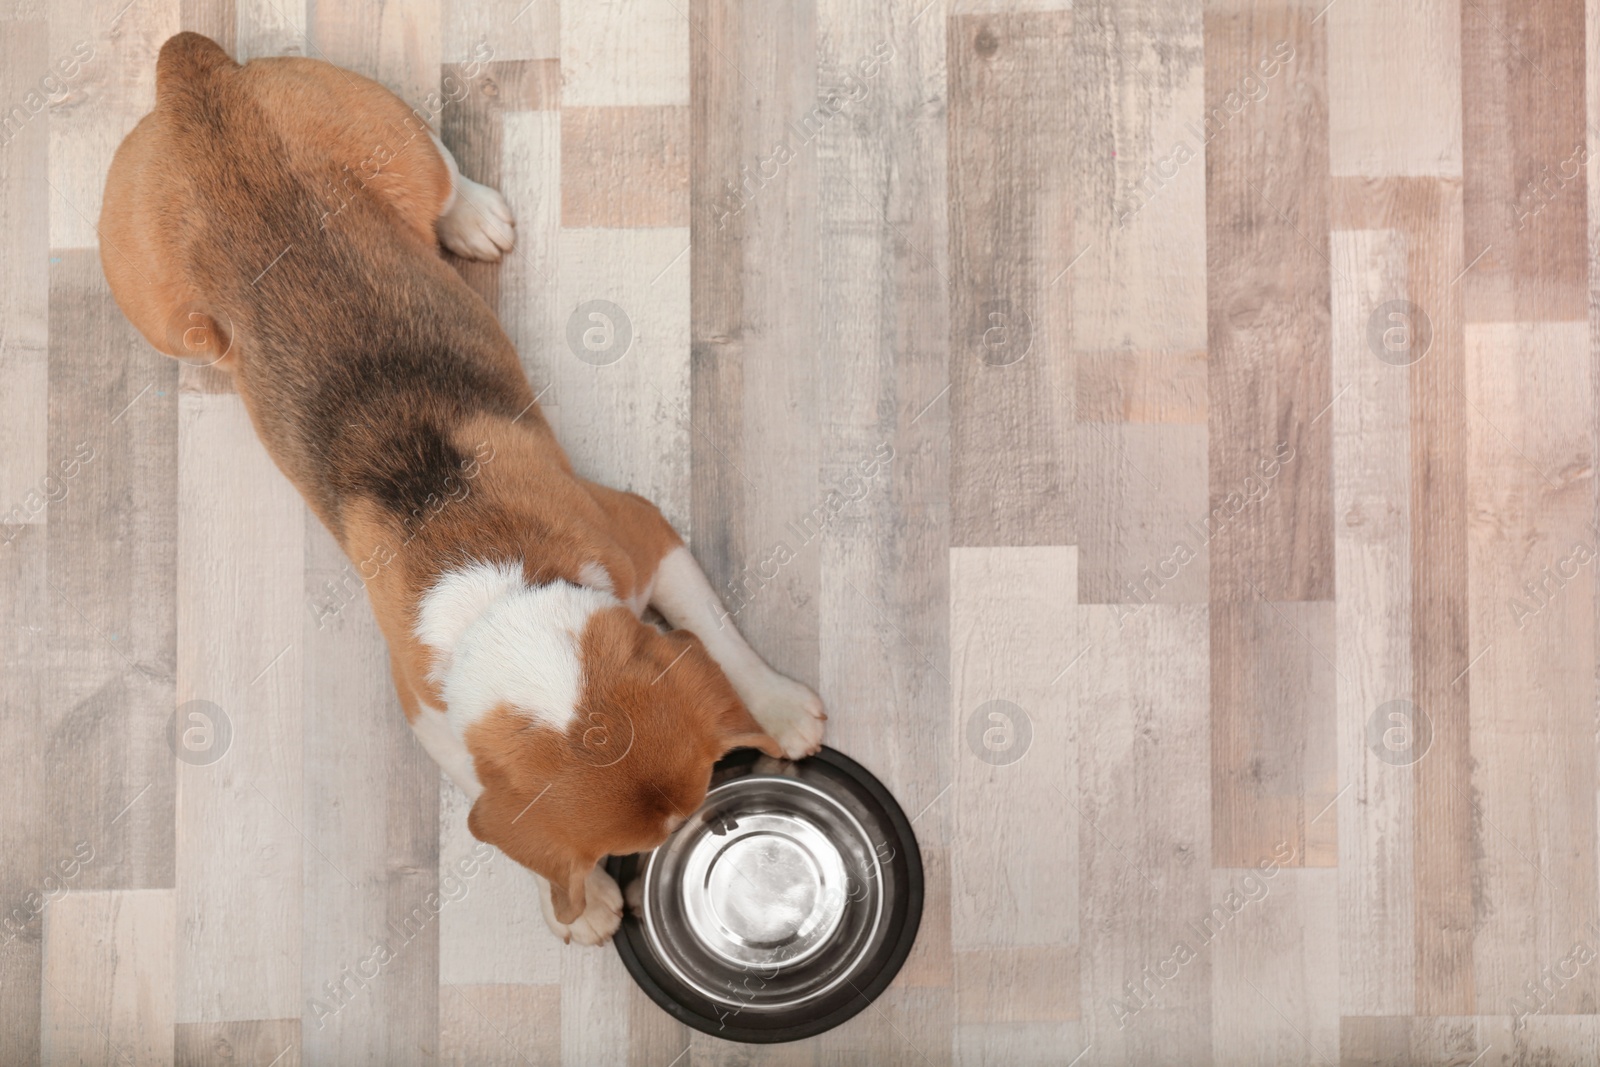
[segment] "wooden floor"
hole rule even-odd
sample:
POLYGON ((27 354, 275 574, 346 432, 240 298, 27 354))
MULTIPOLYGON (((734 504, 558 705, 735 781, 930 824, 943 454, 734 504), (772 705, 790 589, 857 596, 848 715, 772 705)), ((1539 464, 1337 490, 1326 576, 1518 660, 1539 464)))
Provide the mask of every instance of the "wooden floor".
POLYGON ((1596 382, 1600 1, 1550 0, 795 0, 7 0, 0 16, 0 635, 0 1063, 362 1064, 1479 1065, 1600 1064, 1600 839, 1597 835, 1596 382), (378 78, 422 107, 470 175, 500 187, 519 215, 520 248, 500 267, 460 266, 497 309, 580 470, 653 497, 686 534, 755 646, 829 702, 831 743, 875 769, 915 817, 929 879, 921 940, 896 984, 856 1020, 811 1042, 755 1050, 685 1031, 635 990, 613 953, 560 947, 546 932, 521 869, 473 850, 464 803, 406 732, 358 577, 265 456, 225 379, 156 356, 115 309, 97 261, 99 192, 114 146, 151 103, 156 48, 180 27, 208 32, 239 55, 321 56, 378 78))

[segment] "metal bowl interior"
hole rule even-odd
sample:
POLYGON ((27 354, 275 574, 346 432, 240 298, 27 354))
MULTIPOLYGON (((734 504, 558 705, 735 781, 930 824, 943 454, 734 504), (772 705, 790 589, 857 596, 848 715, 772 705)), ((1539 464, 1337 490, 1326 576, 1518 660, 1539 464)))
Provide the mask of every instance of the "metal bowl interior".
POLYGON ((887 791, 858 764, 827 748, 816 756, 794 764, 740 751, 717 765, 705 803, 664 845, 647 855, 612 859, 611 869, 638 902, 616 937, 619 952, 635 979, 667 1011, 700 1030, 735 1040, 762 1042, 790 1040, 820 1032, 857 1013, 887 985, 903 961, 920 922, 922 883, 920 857, 908 822, 887 791))

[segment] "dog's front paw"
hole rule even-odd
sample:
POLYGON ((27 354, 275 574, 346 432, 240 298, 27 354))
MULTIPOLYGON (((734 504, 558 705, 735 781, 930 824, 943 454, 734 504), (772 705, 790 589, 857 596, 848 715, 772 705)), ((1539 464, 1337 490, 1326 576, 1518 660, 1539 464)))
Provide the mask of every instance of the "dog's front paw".
POLYGON ((564 942, 596 947, 609 940, 620 925, 623 909, 623 894, 615 881, 602 867, 596 866, 590 873, 586 882, 586 910, 572 924, 563 924, 556 919, 548 882, 543 882, 540 895, 541 907, 548 926, 564 942))
POLYGON ((749 711, 766 733, 776 740, 789 759, 798 759, 815 753, 820 749, 827 716, 821 699, 806 686, 775 672, 770 673, 758 681, 745 698, 749 711))
POLYGON ((515 226, 511 210, 499 192, 492 188, 458 176, 455 199, 448 211, 439 217, 436 228, 441 243, 452 252, 464 258, 494 262, 515 245, 515 226))

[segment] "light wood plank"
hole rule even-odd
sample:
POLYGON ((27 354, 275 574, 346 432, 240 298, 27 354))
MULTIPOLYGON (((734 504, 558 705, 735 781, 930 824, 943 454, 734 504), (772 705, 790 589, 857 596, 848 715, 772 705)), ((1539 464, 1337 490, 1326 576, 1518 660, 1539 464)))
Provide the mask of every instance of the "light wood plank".
POLYGON ((63 0, 48 5, 52 61, 77 54, 88 54, 71 88, 73 106, 53 108, 49 121, 49 242, 52 249, 95 248, 104 178, 118 143, 154 103, 155 61, 160 45, 179 28, 180 0, 155 0, 129 7, 124 0, 63 0))
POLYGON ((1060 147, 1072 136, 1072 12, 955 17, 949 20, 950 108, 950 376, 952 543, 961 546, 1065 544, 1073 543, 1072 444, 1073 379, 1066 319, 1070 290, 1056 281, 1075 253, 1069 160, 1060 147))
POLYGON ((264 1067, 298 1067, 303 1061, 300 1051, 301 1018, 244 1020, 208 1023, 178 1024, 175 1028, 174 1067, 237 1067, 241 1065, 260 1065, 264 1067))
POLYGON ((1416 959, 1413 864, 1415 805, 1411 765, 1428 753, 1416 731, 1406 729, 1413 691, 1411 656, 1410 372, 1376 357, 1370 346, 1367 327, 1381 306, 1408 293, 1407 236, 1398 230, 1334 231, 1330 251, 1339 270, 1333 281, 1333 386, 1340 399, 1326 414, 1333 424, 1336 599, 1334 610, 1339 803, 1321 817, 1338 819, 1340 943, 1354 947, 1340 955, 1340 1010, 1351 1015, 1409 1014, 1414 1000, 1416 959))
POLYGON ((1213 900, 1224 903, 1243 898, 1238 915, 1215 940, 1213 982, 1213 1059, 1214 1063, 1279 1067, 1335 1064, 1339 1055, 1340 1021, 1338 1006, 1339 971, 1338 876, 1333 870, 1300 870, 1260 866, 1272 859, 1264 855, 1255 867, 1242 870, 1221 868, 1212 871, 1213 900))
MULTIPOLYGON (((1203 427, 1085 422, 1074 428, 1075 492, 1078 496, 1079 602, 1128 604, 1126 611, 1135 611, 1150 603, 1202 603, 1208 601, 1209 539, 1214 535, 1207 486, 1207 430, 1203 427)), ((1258 493, 1271 487, 1257 476, 1258 493)))
POLYGON ((232 394, 184 394, 180 400, 177 589, 177 702, 208 701, 190 708, 184 719, 197 741, 177 763, 177 1021, 187 1023, 249 1018, 293 1018, 306 1009, 301 977, 302 891, 306 864, 339 865, 339 857, 320 856, 308 831, 326 828, 308 823, 303 789, 302 740, 305 510, 302 501, 256 440, 241 400, 232 394))
POLYGON ((0 98, 10 105, 0 121, 0 233, 4 233, 0 266, 0 395, 7 399, 8 415, 0 424, 0 540, 10 541, 18 524, 44 524, 54 483, 59 472, 50 469, 47 434, 48 373, 49 225, 49 188, 36 178, 48 167, 50 99, 62 99, 85 72, 80 58, 69 51, 57 60, 50 57, 48 22, 37 19, 0 22, 0 98))
POLYGON ((1070 686, 1056 681, 1086 643, 1080 615, 1075 609, 1076 549, 1068 548, 952 549, 950 559, 952 704, 951 737, 956 748, 952 840, 957 843, 952 871, 952 945, 957 952, 998 947, 1071 946, 1077 943, 1078 821, 1071 802, 1076 791, 1070 686))
POLYGON ((438 1062, 456 1067, 485 1067, 502 1064, 535 1067, 557 1067, 560 1061, 560 1022, 562 991, 557 985, 514 984, 510 985, 449 985, 440 1004, 439 1052, 438 1062))
POLYGON ((71 893, 54 903, 46 915, 44 935, 41 1063, 49 1065, 88 1063, 124 1063, 136 1066, 170 1064, 173 1059, 175 902, 171 888, 71 893))
POLYGON ((1248 867, 1284 841, 1292 848, 1294 866, 1334 866, 1337 859, 1337 821, 1327 810, 1338 794, 1335 731, 1334 605, 1326 602, 1273 603, 1259 600, 1252 603, 1215 603, 1211 612, 1212 776, 1213 864, 1219 867, 1248 867))
POLYGON ((657 505, 680 533, 689 533, 688 447, 691 428, 688 421, 689 365, 688 321, 689 233, 686 228, 668 227, 656 229, 562 229, 559 239, 558 332, 548 340, 552 391, 540 404, 581 475, 612 487, 638 493, 657 505))
POLYGON ((1331 399, 1327 354, 1329 344, 1328 171, 1326 130, 1324 24, 1314 19, 1322 3, 1295 1, 1265 4, 1231 1, 1208 6, 1205 21, 1206 107, 1230 113, 1242 106, 1241 85, 1259 71, 1259 61, 1284 45, 1294 55, 1266 94, 1206 146, 1209 375, 1209 473, 1212 507, 1233 510, 1231 500, 1265 460, 1287 446, 1295 455, 1245 521, 1228 523, 1210 543, 1210 595, 1213 601, 1324 601, 1333 599, 1328 423, 1313 420, 1331 399))
POLYGON ((1427 0, 1398 7, 1375 0, 1343 0, 1326 8, 1329 165, 1334 175, 1425 175, 1458 178, 1462 172, 1462 21, 1473 17, 1470 9, 1446 0, 1427 0))
POLYGON ((568 228, 688 227, 689 223, 689 109, 684 106, 632 106, 628 107, 565 107, 561 109, 562 225, 568 228))
POLYGON ((592 107, 635 105, 689 105, 691 26, 677 0, 560 0, 560 57, 563 76, 563 106, 592 107))
MULTIPOLYGON (((1592 390, 1588 323, 1471 325, 1466 329, 1466 393, 1474 413, 1469 422, 1469 599, 1472 647, 1480 657, 1472 669, 1473 810, 1480 829, 1475 896, 1488 914, 1475 928, 1477 1004, 1498 1011, 1547 965, 1559 967, 1580 939, 1592 942, 1600 926, 1592 707, 1595 699, 1594 572, 1597 556, 1591 523, 1594 463, 1592 390)), ((1549 1012, 1589 1012, 1600 998, 1595 969, 1585 968, 1551 992, 1549 1012)))
POLYGON ((1464 239, 1469 259, 1485 253, 1463 279, 1468 318, 1475 322, 1583 319, 1586 315, 1590 251, 1586 245, 1586 112, 1564 102, 1581 98, 1585 88, 1584 6, 1552 0, 1476 0, 1462 9, 1461 38, 1465 208, 1464 239))
MULTIPOLYGON (((1086 606, 1078 609, 1084 657, 1058 681, 1077 722, 1078 788, 1062 798, 1078 821, 1078 890, 1083 1045, 1093 1045, 1092 1060, 1102 1064, 1191 1064, 1211 1058, 1212 955, 1199 951, 1159 988, 1135 995, 1164 960, 1174 960, 1176 943, 1191 922, 1202 922, 1213 906, 1209 860, 1212 851, 1210 821, 1208 611, 1200 606, 1154 605, 1119 623, 1115 607, 1086 606)), ((1068 1045, 1067 1059, 1082 1050, 1068 1045)))
MULTIPOLYGON (((1216 138, 1249 136, 1249 117, 1227 112, 1229 122, 1213 122, 1206 113, 1205 49, 1202 37, 1204 4, 1197 0, 1128 6, 1098 0, 1073 5, 1072 108, 1076 129, 1071 144, 1072 241, 1046 275, 1053 287, 1070 287, 1071 341, 1074 353, 1131 350, 1175 355, 1207 347, 1206 230, 1206 156, 1216 138)), ((1254 92, 1281 92, 1289 64, 1268 55, 1270 78, 1255 70, 1254 92)), ((1182 360, 1152 360, 1151 371, 1162 378, 1185 373, 1182 360)))

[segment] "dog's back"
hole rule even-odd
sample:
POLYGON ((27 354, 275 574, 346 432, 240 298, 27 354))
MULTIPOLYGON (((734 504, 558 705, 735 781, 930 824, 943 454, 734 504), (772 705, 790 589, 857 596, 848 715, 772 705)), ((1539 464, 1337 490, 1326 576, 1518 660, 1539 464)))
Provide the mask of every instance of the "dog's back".
POLYGON ((411 515, 469 461, 448 431, 477 412, 515 417, 533 400, 516 356, 491 312, 438 254, 433 225, 450 194, 450 176, 420 116, 379 84, 317 60, 265 58, 240 66, 204 36, 183 32, 164 44, 157 64, 157 106, 122 144, 111 167, 101 221, 102 261, 118 303, 153 345, 168 353, 230 368, 268 449, 337 534, 346 504, 368 498, 401 515, 411 515))

